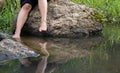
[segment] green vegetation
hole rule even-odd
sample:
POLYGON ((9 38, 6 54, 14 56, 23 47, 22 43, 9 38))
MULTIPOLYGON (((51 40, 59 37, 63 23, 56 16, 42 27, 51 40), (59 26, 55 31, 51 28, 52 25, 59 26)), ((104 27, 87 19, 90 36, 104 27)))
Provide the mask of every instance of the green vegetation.
POLYGON ((18 10, 19 4, 19 0, 7 0, 7 4, 5 5, 0 13, 0 30, 5 31, 3 32, 8 32, 8 34, 11 30, 11 24, 13 20, 13 19, 15 16, 18 10))
POLYGON ((19 61, 17 60, 9 60, 9 61, 1 63, 0 64, 0 73, 24 73, 19 69, 21 68, 20 64, 21 65, 19 61))
POLYGON ((109 25, 105 25, 103 30, 103 34, 104 38, 108 40, 110 42, 112 43, 110 44, 116 43, 114 42, 119 43, 120 43, 120 25, 116 25, 110 24, 109 25))
POLYGON ((72 1, 79 4, 84 4, 90 7, 95 8, 98 10, 100 10, 98 11, 104 14, 104 18, 105 16, 108 20, 108 22, 115 22, 119 23, 120 21, 120 0, 70 0, 72 1))
MULTIPOLYGON (((120 24, 120 0, 70 0, 72 1, 79 4, 84 4, 88 6, 96 9, 102 14, 103 14, 103 18, 104 16, 107 20, 108 21, 104 24, 103 33, 104 38, 108 40, 110 43, 111 41, 111 44, 115 42, 120 43, 120 30, 119 26, 120 28, 119 22, 120 24)), ((100 15, 95 16, 98 18, 101 18, 100 15)))

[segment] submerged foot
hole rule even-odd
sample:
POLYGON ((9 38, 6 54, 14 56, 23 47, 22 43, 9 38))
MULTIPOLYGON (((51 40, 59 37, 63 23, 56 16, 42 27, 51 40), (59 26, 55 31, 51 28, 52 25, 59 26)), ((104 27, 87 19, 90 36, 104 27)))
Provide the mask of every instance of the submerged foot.
POLYGON ((46 32, 47 30, 47 26, 46 22, 42 22, 40 28, 39 26, 39 31, 42 32, 46 32))

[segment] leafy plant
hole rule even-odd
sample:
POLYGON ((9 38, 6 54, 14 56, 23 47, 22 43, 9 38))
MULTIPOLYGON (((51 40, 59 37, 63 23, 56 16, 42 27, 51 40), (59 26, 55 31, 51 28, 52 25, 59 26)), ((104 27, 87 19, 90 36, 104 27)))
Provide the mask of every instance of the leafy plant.
POLYGON ((100 10, 98 11, 104 14, 104 18, 105 16, 108 20, 108 22, 115 22, 120 23, 120 0, 70 0, 76 3, 83 4, 84 4, 90 7, 97 8, 95 9, 100 10))
POLYGON ((1 12, 0 13, 0 30, 2 30, 4 32, 10 32, 11 30, 11 24, 13 20, 13 19, 18 11, 19 7, 19 0, 6 0, 6 6, 5 4, 1 12))

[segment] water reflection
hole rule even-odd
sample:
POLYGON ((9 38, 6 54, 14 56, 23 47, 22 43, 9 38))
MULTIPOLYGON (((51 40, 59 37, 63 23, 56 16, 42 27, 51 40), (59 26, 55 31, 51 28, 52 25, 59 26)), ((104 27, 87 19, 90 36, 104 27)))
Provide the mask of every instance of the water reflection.
POLYGON ((46 41, 42 42, 38 42, 40 43, 36 42, 37 45, 39 45, 39 48, 41 55, 39 58, 40 59, 35 60, 35 61, 28 58, 20 59, 19 60, 21 64, 22 64, 21 69, 23 73, 52 73, 55 69, 57 65, 57 64, 54 63, 48 64, 49 52, 47 50, 47 42, 46 41), (49 69, 48 67, 49 65, 49 69))
POLYGON ((49 52, 47 50, 46 45, 47 47, 47 42, 41 43, 42 42, 39 43, 40 47, 41 51, 40 49, 41 53, 42 54, 46 56, 49 56, 49 52))
POLYGON ((43 38, 31 37, 32 36, 28 37, 29 36, 25 37, 25 35, 22 39, 24 43, 25 44, 31 48, 33 48, 31 49, 41 54, 42 55, 49 54, 47 55, 51 54, 50 55, 48 62, 50 63, 54 62, 58 62, 62 63, 66 62, 66 61, 76 57, 83 57, 89 55, 91 53, 90 48, 91 48, 98 44, 102 41, 101 37, 92 38, 86 39, 75 39, 59 38, 46 38, 48 39, 43 38), (39 48, 42 47, 43 47, 43 49, 39 48), (45 48, 47 49, 44 49, 45 48))
POLYGON ((31 63, 27 58, 26 58, 19 59, 20 62, 23 66, 28 67, 29 67, 31 63))
POLYGON ((101 38, 97 38, 81 39, 60 39, 62 38, 52 39, 50 38, 46 40, 46 39, 35 38, 31 37, 23 38, 24 43, 34 50, 39 53, 41 53, 41 56, 38 58, 31 58, 19 59, 19 61, 11 61, 2 65, 0 65, 0 73, 119 73, 120 71, 120 50, 119 48, 120 46, 119 44, 115 43, 111 45, 110 42, 109 42, 105 40, 101 40, 101 38), (22 64, 23 66, 20 65, 22 64), (5 70, 6 69, 8 70, 5 70))
POLYGON ((26 58, 24 59, 19 59, 20 63, 22 64, 21 69, 23 72, 24 73, 45 73, 46 68, 47 66, 47 62, 48 56, 42 56, 40 61, 37 62, 37 64, 33 64, 35 63, 26 58))
POLYGON ((43 58, 42 56, 42 59, 39 63, 38 65, 35 73, 45 73, 45 68, 46 70, 48 56, 44 56, 43 58))
MULTIPOLYGON (((47 66, 47 60, 49 56, 49 52, 47 51, 46 46, 47 45, 47 42, 43 42, 44 43, 40 42, 35 44, 39 44, 39 48, 40 48, 41 54, 43 55, 40 57, 40 60, 38 61, 37 68, 35 69, 35 71, 33 69, 32 70, 31 69, 29 70, 29 69, 33 64, 32 63, 35 63, 31 61, 28 58, 19 59, 20 62, 24 67, 29 67, 27 68, 28 69, 27 72, 24 72, 24 73, 45 73, 45 70, 47 66), (34 72, 33 71, 34 71, 34 72)), ((23 71, 26 71, 26 70, 23 70, 23 71)))
MULTIPOLYGON (((76 39, 73 40, 71 39, 58 38, 54 39, 56 38, 52 39, 41 39, 33 37, 23 37, 22 39, 24 43, 33 49, 37 52, 38 52, 42 55, 43 55, 36 66, 35 67, 34 69, 33 67, 35 66, 33 65, 35 63, 32 63, 32 65, 30 65, 30 69, 31 67, 32 69, 33 70, 29 72, 28 68, 25 70, 21 70, 24 71, 25 71, 29 73, 50 73, 55 71, 58 66, 65 63, 70 60, 70 59, 83 57, 88 55, 89 53, 90 55, 90 50, 87 49, 89 49, 95 45, 99 43, 100 43, 101 39, 100 41, 101 38, 87 39, 81 39, 83 40, 79 39, 80 40, 76 39), (97 41, 95 40, 99 40, 99 42, 97 41), (33 71, 35 72, 32 72, 33 71)), ((31 62, 26 63, 28 64, 31 62)))

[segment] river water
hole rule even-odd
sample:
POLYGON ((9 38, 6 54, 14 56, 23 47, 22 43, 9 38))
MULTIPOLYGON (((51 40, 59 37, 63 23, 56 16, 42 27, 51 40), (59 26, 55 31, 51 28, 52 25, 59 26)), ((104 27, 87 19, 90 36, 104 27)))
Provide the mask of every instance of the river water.
MULTIPOLYGON (((12 60, 2 63, 0 63, 0 73, 120 73, 120 46, 119 42, 111 41, 108 37, 104 37, 107 33, 105 35, 105 32, 103 37, 93 37, 77 39, 59 38, 41 38, 29 36, 29 37, 24 36, 22 39, 24 43, 25 44, 31 48, 31 49, 36 51, 37 53, 41 53, 41 56, 37 58, 28 58, 16 60, 12 60), (42 53, 41 51, 42 49, 42 53)), ((111 29, 113 28, 112 26, 111 29)))

